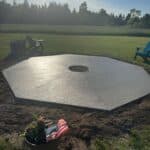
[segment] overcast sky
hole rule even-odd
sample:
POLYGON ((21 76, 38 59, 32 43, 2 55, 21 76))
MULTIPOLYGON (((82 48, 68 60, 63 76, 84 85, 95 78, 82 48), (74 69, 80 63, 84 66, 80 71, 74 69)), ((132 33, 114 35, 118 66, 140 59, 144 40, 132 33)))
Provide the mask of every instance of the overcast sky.
MULTIPOLYGON (((37 4, 41 4, 41 5, 45 3, 48 4, 50 2, 54 2, 54 1, 58 3, 68 3, 70 8, 72 9, 75 8, 78 10, 80 4, 84 1, 86 1, 88 5, 88 9, 93 11, 97 11, 102 8, 106 9, 108 13, 112 12, 116 14, 121 13, 127 13, 130 9, 135 8, 141 10, 142 10, 143 13, 150 13, 150 0, 27 0, 31 3, 37 4)), ((16 0, 17 3, 23 2, 25 0, 16 0)), ((6 0, 6 1, 11 3, 14 1, 12 0, 6 0)))

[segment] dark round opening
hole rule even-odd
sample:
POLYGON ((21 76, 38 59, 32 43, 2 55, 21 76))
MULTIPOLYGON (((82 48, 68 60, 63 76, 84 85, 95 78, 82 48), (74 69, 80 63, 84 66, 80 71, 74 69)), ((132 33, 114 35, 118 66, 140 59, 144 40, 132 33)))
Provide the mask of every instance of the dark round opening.
POLYGON ((70 70, 74 72, 87 72, 88 71, 88 67, 84 66, 76 65, 74 66, 70 66, 69 69, 70 70))

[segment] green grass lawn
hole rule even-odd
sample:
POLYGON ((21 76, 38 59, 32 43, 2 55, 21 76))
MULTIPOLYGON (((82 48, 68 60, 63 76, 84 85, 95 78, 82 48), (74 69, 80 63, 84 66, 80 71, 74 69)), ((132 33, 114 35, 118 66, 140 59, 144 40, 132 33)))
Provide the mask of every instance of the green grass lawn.
POLYGON ((126 26, 121 26, 115 27, 117 26, 112 27, 108 26, 78 26, 80 25, 75 26, 71 26, 53 25, 33 25, 15 24, 0 24, 0 33, 40 33, 64 35, 114 35, 139 36, 143 36, 150 37, 150 29, 133 28, 126 26))
MULTIPOLYGON (((86 54, 93 55, 102 55, 111 57, 116 58, 127 61, 132 62, 135 52, 136 47, 143 47, 149 40, 149 38, 145 37, 138 37, 118 36, 83 36, 75 35, 59 35, 39 34, 30 34, 33 38, 42 39, 46 40, 45 41, 45 51, 49 51, 51 54, 64 53, 86 54)), ((12 40, 23 39, 25 38, 27 34, 20 34, 22 33, 15 34, 1 33, 0 36, 0 59, 2 59, 8 55, 10 48, 10 41, 12 40)), ((142 60, 138 58, 137 63, 141 64, 142 60)))

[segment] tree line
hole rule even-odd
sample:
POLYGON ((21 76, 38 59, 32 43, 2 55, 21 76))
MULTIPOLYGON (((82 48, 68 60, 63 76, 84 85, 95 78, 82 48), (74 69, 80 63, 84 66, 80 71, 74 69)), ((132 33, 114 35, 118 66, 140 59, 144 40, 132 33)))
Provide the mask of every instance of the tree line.
POLYGON ((14 0, 13 4, 10 4, 3 0, 1 1, 0 2, 0 24, 39 24, 60 25, 88 25, 105 26, 103 25, 118 26, 129 25, 135 27, 137 27, 150 28, 150 14, 148 14, 148 13, 141 17, 140 15, 140 11, 133 9, 126 15, 120 14, 116 15, 107 13, 108 12, 104 9, 100 9, 99 12, 93 12, 88 10, 88 7, 86 2, 81 3, 80 8, 79 6, 79 11, 74 10, 72 11, 69 9, 68 4, 58 4, 54 2, 49 3, 49 5, 47 5, 40 6, 33 4, 29 5, 28 0, 24 0, 24 3, 20 4, 17 4, 14 0))

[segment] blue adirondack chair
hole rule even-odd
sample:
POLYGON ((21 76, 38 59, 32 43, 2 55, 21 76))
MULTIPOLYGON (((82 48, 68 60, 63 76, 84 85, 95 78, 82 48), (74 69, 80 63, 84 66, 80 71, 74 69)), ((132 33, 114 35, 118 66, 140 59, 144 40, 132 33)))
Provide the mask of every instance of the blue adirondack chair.
POLYGON ((150 43, 149 41, 143 50, 141 48, 137 48, 135 55, 135 60, 137 56, 139 56, 143 58, 145 60, 143 61, 148 61, 148 58, 150 58, 150 43))

